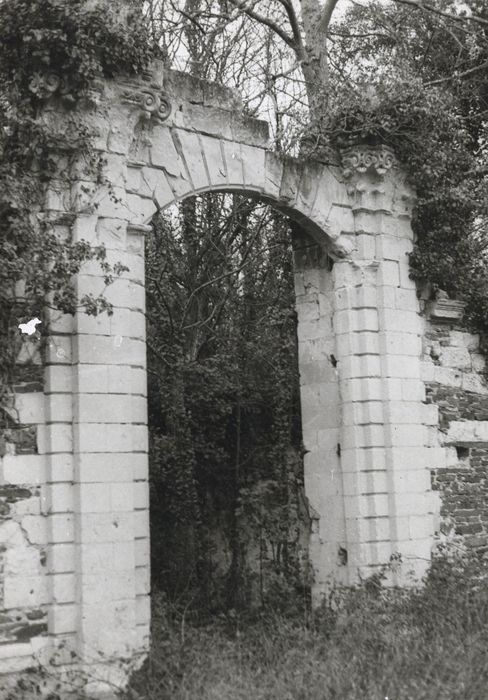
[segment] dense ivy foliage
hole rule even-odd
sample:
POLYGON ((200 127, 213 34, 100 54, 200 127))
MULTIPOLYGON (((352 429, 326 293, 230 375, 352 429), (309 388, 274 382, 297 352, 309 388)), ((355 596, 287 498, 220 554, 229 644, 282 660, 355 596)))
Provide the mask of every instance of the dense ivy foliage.
MULTIPOLYGON (((56 191, 57 180, 69 179, 71 164, 82 162, 87 179, 101 179, 102 158, 91 148, 91 132, 84 123, 82 113, 74 110, 86 95, 95 78, 113 75, 115 71, 139 71, 146 65, 151 52, 144 38, 142 22, 134 20, 129 30, 115 12, 108 12, 105 6, 89 6, 82 0, 11 0, 0 4, 0 345, 0 392, 3 396, 13 381, 13 372, 21 341, 17 325, 33 316, 45 319, 46 303, 62 312, 73 312, 79 304, 90 313, 111 309, 104 299, 89 296, 76 300, 71 278, 87 260, 98 260, 108 283, 121 269, 107 265, 103 246, 92 247, 86 241, 70 242, 69 231, 60 236, 55 230, 50 217, 43 214, 48 189, 56 191), (49 119, 45 110, 46 98, 51 96, 55 101, 59 119, 49 119)), ((45 332, 47 327, 45 322, 40 328, 45 332)))
MULTIPOLYGON (((429 283, 433 295, 439 289, 467 302, 467 321, 477 330, 488 331, 488 242, 486 232, 488 205, 488 161, 487 138, 488 82, 485 64, 488 58, 488 30, 483 24, 470 31, 437 15, 407 10, 402 14, 395 5, 373 2, 366 8, 355 7, 335 29, 339 38, 334 50, 350 70, 349 81, 332 83, 328 114, 323 123, 324 132, 336 148, 340 149, 357 142, 384 143, 392 148, 415 186, 418 197, 413 224, 417 239, 416 249, 411 257, 412 275, 422 283, 429 283)), ((470 3, 475 14, 488 19, 486 3, 470 3)))
POLYGON ((305 573, 300 565, 307 545, 307 511, 304 497, 295 312, 290 233, 286 221, 270 208, 238 196, 213 194, 185 201, 178 210, 155 221, 153 235, 147 240, 147 297, 153 570, 155 582, 176 597, 182 593, 204 596, 211 607, 262 603, 274 591, 303 584, 305 573))
POLYGON ((117 73, 136 73, 145 68, 151 55, 146 32, 137 5, 127 17, 120 17, 120 8, 114 7, 110 10, 107 3, 88 3, 84 0, 14 0, 0 4, 0 35, 2 39, 0 58, 0 77, 5 87, 11 88, 27 100, 29 95, 41 96, 40 79, 45 71, 55 71, 63 80, 62 92, 74 100, 78 98, 81 90, 88 88, 96 77, 112 77, 117 73))

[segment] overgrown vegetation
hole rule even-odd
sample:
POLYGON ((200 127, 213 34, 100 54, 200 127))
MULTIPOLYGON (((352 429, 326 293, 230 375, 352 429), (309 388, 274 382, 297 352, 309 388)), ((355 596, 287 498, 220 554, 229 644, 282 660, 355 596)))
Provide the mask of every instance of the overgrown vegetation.
POLYGON ((152 649, 147 665, 133 678, 127 697, 148 700, 251 700, 382 700, 386 698, 393 700, 485 700, 488 675, 488 595, 486 563, 470 557, 459 560, 442 557, 434 561, 422 589, 383 589, 380 574, 351 589, 332 589, 314 613, 299 606, 285 615, 268 608, 252 618, 231 614, 210 620, 201 618, 193 608, 175 610, 161 597, 154 606, 152 649))
MULTIPOLYGON (((488 55, 488 15, 485 3, 469 2, 470 11, 481 21, 474 26, 433 13, 405 11, 400 13, 394 5, 372 2, 365 8, 353 7, 343 21, 334 27, 337 37, 333 50, 335 58, 345 58, 348 80, 333 85, 329 102, 330 111, 324 122, 324 133, 339 150, 359 141, 386 144, 392 148, 416 189, 418 200, 415 207, 413 225, 418 242, 411 258, 412 275, 422 284, 429 284, 433 295, 439 289, 467 302, 466 320, 475 330, 488 331, 488 241, 486 233, 488 208, 487 185, 488 162, 487 139, 488 89, 486 66, 488 55)), ((443 11, 454 10, 450 3, 437 3, 443 11)))
MULTIPOLYGON (((488 560, 465 554, 445 552, 435 559, 422 587, 393 589, 381 585, 389 567, 355 586, 347 588, 331 587, 324 596, 321 605, 312 610, 300 600, 285 610, 277 611, 273 604, 253 613, 232 611, 211 617, 197 605, 173 606, 163 594, 155 595, 153 608, 151 652, 142 668, 133 675, 126 691, 122 693, 123 700, 341 700, 485 700, 488 677, 488 560)), ((61 700, 80 687, 80 677, 67 675, 61 682, 42 666, 23 676, 6 700, 31 700, 49 695, 52 700, 61 700)), ((87 683, 95 679, 89 665, 84 678, 87 683)), ((92 700, 90 693, 82 697, 92 700)))
POLYGON ((146 275, 147 295, 152 537, 152 568, 154 583, 165 590, 171 599, 188 602, 197 598, 204 608, 216 610, 261 605, 273 595, 277 598, 296 593, 307 580, 305 557, 308 541, 307 505, 304 497, 294 288, 290 231, 286 220, 267 206, 237 195, 212 194, 190 199, 155 221, 153 235, 148 237, 146 275))
POLYGON ((419 240, 411 260, 413 276, 434 295, 440 289, 467 302, 466 320, 476 331, 488 331, 486 214, 487 210, 488 12, 485 0, 434 0, 428 3, 396 0, 354 3, 341 15, 344 5, 336 0, 307 0, 296 5, 285 0, 271 0, 256 6, 236 0, 224 3, 164 0, 149 0, 146 5, 154 39, 161 41, 172 61, 203 76, 236 86, 245 96, 247 110, 257 116, 266 115, 273 126, 277 150, 286 150, 339 163, 341 148, 358 142, 383 143, 392 147, 419 193, 413 224, 419 240), (260 41, 249 41, 250 36, 260 36, 260 41))
MULTIPOLYGON (((167 590, 155 610, 151 658, 129 692, 150 698, 293 698, 365 698, 481 700, 486 696, 488 608, 485 562, 469 558, 461 564, 436 559, 421 590, 384 590, 377 576, 350 590, 332 589, 317 612, 311 613, 304 587, 302 524, 308 516, 303 494, 290 243, 286 223, 266 209, 239 197, 213 196, 181 207, 179 228, 171 217, 159 218, 148 244, 149 341, 151 377, 153 564, 156 582, 167 590), (258 602, 262 611, 248 613, 258 602)), ((225 28, 247 13, 238 37, 245 52, 231 67, 237 86, 251 55, 264 67, 263 88, 249 100, 248 111, 258 113, 265 99, 273 106, 277 150, 298 149, 299 130, 286 134, 293 117, 318 137, 310 155, 336 159, 341 149, 359 141, 392 146, 420 194, 414 221, 419 243, 411 261, 416 278, 468 301, 468 319, 474 327, 488 331, 487 243, 484 231, 487 211, 487 8, 481 0, 467 2, 477 21, 476 28, 438 13, 399 12, 397 3, 354 7, 344 20, 330 25, 335 2, 327 1, 325 22, 314 23, 314 2, 304 3, 303 25, 297 24, 292 3, 282 2, 277 16, 291 23, 286 32, 271 18, 264 22, 248 3, 206 3, 186 2, 181 13, 194 74, 226 80, 230 48, 215 61, 225 28), (298 106, 300 87, 286 109, 277 85, 296 73, 286 52, 276 58, 274 34, 284 41, 300 62, 310 113, 298 106), (265 26, 264 58, 249 39, 249 20, 265 26), (200 24, 217 16, 218 24, 208 33, 200 24), (315 31, 319 25, 329 41, 315 31)), ((0 359, 2 396, 10 386, 18 349, 18 323, 41 313, 46 304, 70 314, 81 304, 90 314, 111 309, 102 298, 76 298, 70 283, 85 261, 98 259, 108 282, 117 271, 106 264, 104 248, 60 237, 51 219, 42 216, 46 193, 59 179, 69 179, 71 165, 82 160, 90 177, 100 182, 102 162, 91 146, 92 134, 75 108, 89 101, 95 78, 143 70, 152 53, 137 10, 126 25, 115 13, 80 0, 10 0, 0 3, 0 359), (42 108, 51 97, 63 119, 51 121, 42 108)), ((152 14, 153 40, 167 46, 168 41, 152 14)), ((446 2, 443 10, 456 15, 454 2, 446 2)))
MULTIPOLYGON (((260 288, 261 260, 253 255, 243 273, 238 272, 246 240, 252 241, 256 227, 252 210, 226 211, 216 196, 182 207, 179 222, 160 224, 149 247, 151 271, 157 271, 158 291, 149 276, 149 343, 151 374, 152 460, 153 568, 160 585, 191 601, 197 581, 208 605, 218 608, 253 600, 251 580, 258 581, 259 600, 264 603, 272 577, 289 592, 299 581, 299 533, 309 526, 306 504, 299 514, 298 496, 291 496, 289 475, 301 472, 301 451, 297 431, 279 430, 278 412, 285 410, 289 426, 299 424, 298 406, 286 394, 286 386, 297 382, 296 354, 292 352, 284 365, 278 344, 292 348, 293 323, 283 323, 281 340, 267 326, 275 323, 272 302, 284 315, 292 313, 291 263, 277 264, 287 292, 278 302, 272 285, 260 288), (243 326, 242 317, 255 316, 256 300, 270 312, 243 326), (249 570, 248 551, 260 563, 256 571, 249 570), (251 281, 251 297, 237 291, 251 281), (250 504, 253 515, 246 521, 246 504, 250 504), (258 525, 246 540, 250 522, 258 525), (284 544, 286 564, 279 558, 284 544)), ((418 193, 413 225, 418 238, 412 261, 412 273, 433 297, 440 290, 468 302, 467 320, 475 330, 488 330, 487 160, 486 139, 488 37, 484 20, 486 8, 478 2, 469 3, 478 23, 467 25, 452 3, 443 3, 447 15, 399 8, 399 3, 373 3, 354 7, 341 19, 324 27, 322 38, 313 35, 311 22, 292 27, 295 9, 278 0, 263 6, 260 16, 236 0, 225 5, 209 2, 148 2, 154 39, 163 43, 172 61, 188 60, 184 67, 199 77, 229 82, 247 91, 246 110, 259 116, 267 106, 273 116, 276 149, 339 163, 342 150, 360 143, 391 146, 418 193), (247 39, 250 25, 263 37, 259 47, 247 39), (303 68, 304 85, 297 82, 292 53, 303 68), (308 110, 299 102, 308 96, 308 110), (315 80, 320 63, 324 74, 315 80)), ((320 14, 335 5, 332 0, 319 7, 314 1, 302 5, 302 13, 320 14)), ((270 219, 270 236, 281 236, 277 217, 270 219)))
POLYGON ((144 37, 142 20, 135 18, 130 28, 104 6, 87 8, 84 0, 10 0, 0 4, 0 345, 0 401, 8 400, 21 341, 17 325, 35 316, 42 319, 41 331, 44 336, 47 331, 46 306, 64 313, 72 313, 80 306, 93 315, 104 310, 110 312, 110 305, 101 297, 86 296, 77 300, 71 283, 72 277, 86 261, 97 259, 108 284, 122 268, 106 264, 104 246, 92 246, 86 241, 72 241, 69 234, 70 203, 65 200, 65 227, 61 235, 55 228, 55 214, 48 211, 47 193, 56 198, 60 180, 69 185, 73 163, 84 171, 84 178, 100 182, 103 161, 91 146, 92 131, 86 126, 82 112, 76 110, 87 96, 95 78, 113 75, 115 71, 135 72, 142 69, 150 58, 150 49, 144 37), (59 118, 53 120, 44 109, 48 97, 55 100, 59 118))

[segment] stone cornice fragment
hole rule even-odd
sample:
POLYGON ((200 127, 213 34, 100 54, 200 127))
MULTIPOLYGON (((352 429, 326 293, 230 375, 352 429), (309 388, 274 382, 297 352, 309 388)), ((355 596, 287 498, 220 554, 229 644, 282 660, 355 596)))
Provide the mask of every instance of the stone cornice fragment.
POLYGON ((124 88, 121 97, 123 102, 139 107, 141 111, 141 116, 145 119, 149 119, 153 118, 159 121, 164 121, 171 115, 171 104, 168 95, 160 89, 151 87, 144 87, 128 86, 124 88))
POLYGON ((428 306, 428 312, 431 318, 440 321, 451 322, 456 321, 460 321, 463 317, 466 304, 462 301, 442 297, 430 302, 428 306))

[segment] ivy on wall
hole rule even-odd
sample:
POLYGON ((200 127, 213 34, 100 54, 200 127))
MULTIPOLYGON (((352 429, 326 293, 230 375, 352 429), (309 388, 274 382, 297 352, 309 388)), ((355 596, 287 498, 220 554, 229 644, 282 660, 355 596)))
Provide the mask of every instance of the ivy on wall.
MULTIPOLYGON (((434 296, 439 289, 467 302, 466 321, 474 331, 488 332, 488 147, 488 86, 486 66, 488 55, 488 34, 486 23, 467 27, 434 13, 400 10, 397 3, 372 2, 365 5, 354 5, 335 27, 337 39, 332 52, 348 78, 344 80, 342 72, 331 84, 331 94, 327 113, 321 126, 326 137, 337 151, 357 142, 382 143, 391 147, 416 190, 418 199, 413 213, 413 228, 417 237, 415 250, 410 258, 412 276, 434 296)), ((472 13, 488 18, 486 3, 474 1, 470 3, 472 13)))
MULTIPOLYGON (((143 21, 136 16, 123 23, 115 11, 80 0, 11 0, 0 4, 0 269, 0 395, 5 397, 13 380, 15 364, 21 341, 17 325, 33 316, 42 316, 47 303, 64 313, 73 313, 79 303, 90 314, 110 310, 110 305, 101 297, 86 296, 77 302, 71 283, 72 278, 86 261, 97 259, 108 284, 122 267, 107 265, 103 246, 92 246, 85 241, 72 242, 68 237, 58 235, 50 217, 44 213, 47 192, 57 180, 69 178, 71 165, 82 161, 87 177, 100 181, 103 159, 91 146, 92 132, 84 123, 82 111, 78 109, 97 77, 111 77, 117 72, 140 72, 148 63, 152 53, 145 38, 143 21), (60 118, 54 121, 44 117, 47 98, 53 100, 60 118)), ((39 326, 46 333, 46 323, 39 326)))
POLYGON ((411 276, 421 284, 429 283, 432 295, 441 288, 452 297, 467 300, 467 321, 474 330, 488 331, 488 259, 486 237, 483 232, 488 211, 486 184, 480 164, 480 149, 456 100, 447 91, 434 89, 426 90, 419 81, 408 79, 403 80, 396 76, 394 80, 379 82, 373 93, 359 101, 356 95, 344 96, 329 118, 328 127, 332 143, 339 150, 359 142, 390 146, 415 187, 417 196, 412 223, 416 238, 416 246, 410 257, 411 276))

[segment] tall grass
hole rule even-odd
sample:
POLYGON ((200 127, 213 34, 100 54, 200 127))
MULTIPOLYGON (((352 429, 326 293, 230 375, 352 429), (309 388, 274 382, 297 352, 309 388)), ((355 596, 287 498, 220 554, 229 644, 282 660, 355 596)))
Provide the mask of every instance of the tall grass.
POLYGON ((269 608, 251 616, 232 613, 209 620, 191 614, 191 609, 177 611, 160 597, 154 603, 152 649, 147 663, 132 680, 126 697, 150 700, 386 700, 488 700, 488 563, 473 556, 456 563, 441 558, 435 560, 422 587, 414 589, 384 589, 379 576, 353 588, 332 590, 318 610, 311 612, 298 605, 296 609, 278 613, 269 608))

